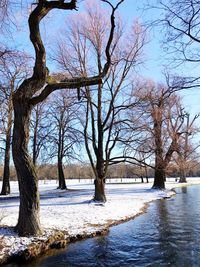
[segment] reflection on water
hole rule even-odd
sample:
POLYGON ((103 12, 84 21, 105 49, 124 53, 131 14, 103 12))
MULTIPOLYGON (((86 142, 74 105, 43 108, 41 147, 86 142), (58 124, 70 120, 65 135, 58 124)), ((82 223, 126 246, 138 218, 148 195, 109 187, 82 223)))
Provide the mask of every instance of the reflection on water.
MULTIPOLYGON (((54 255, 42 258, 25 266, 38 267, 74 267, 78 266, 87 267, 101 266, 118 267, 129 266, 140 267, 150 266, 154 267, 159 266, 187 267, 200 266, 200 247, 199 243, 200 239, 200 186, 193 186, 191 187, 184 187, 177 190, 177 195, 169 200, 158 200, 150 205, 148 212, 131 221, 111 228, 110 232, 107 236, 90 239, 70 244, 67 249, 54 255)), ((23 265, 12 264, 11 266, 18 266, 22 267, 23 265)))

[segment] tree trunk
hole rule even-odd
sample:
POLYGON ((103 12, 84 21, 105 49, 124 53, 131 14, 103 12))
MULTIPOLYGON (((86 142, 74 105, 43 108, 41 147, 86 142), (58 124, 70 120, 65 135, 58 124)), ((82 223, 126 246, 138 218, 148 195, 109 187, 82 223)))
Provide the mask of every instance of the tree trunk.
POLYGON ((154 183, 152 188, 155 189, 165 189, 165 176, 166 178, 165 169, 161 167, 159 168, 155 168, 155 172, 154 183))
POLYGON ((57 163, 58 171, 58 176, 59 184, 58 189, 62 189, 63 190, 67 189, 67 188, 64 175, 62 160, 60 159, 58 159, 58 165, 57 163))
POLYGON ((37 127, 36 124, 34 129, 33 144, 33 156, 32 154, 33 162, 34 166, 36 166, 37 152, 37 147, 36 149, 37 145, 37 127))
POLYGON ((38 136, 39 120, 39 114, 40 116, 39 111, 40 113, 39 108, 39 107, 37 104, 35 112, 35 122, 33 132, 34 130, 33 135, 33 149, 32 153, 33 163, 36 168, 37 163, 38 153, 38 136))
POLYGON ((95 201, 97 201, 106 202, 105 189, 105 179, 106 173, 104 168, 104 164, 102 148, 102 142, 99 142, 98 153, 97 157, 96 170, 96 178, 94 182, 95 188, 94 202, 95 201))
POLYGON ((10 194, 10 162, 10 156, 11 134, 11 128, 10 128, 6 135, 6 146, 5 151, 4 166, 3 181, 1 195, 6 195, 10 194))
POLYGON ((149 183, 148 177, 148 173, 146 165, 145 168, 145 172, 146 182, 149 183))
POLYGON ((63 118, 64 114, 63 111, 60 115, 59 125, 58 140, 58 156, 57 154, 58 160, 57 164, 58 170, 58 178, 59 184, 58 189, 62 189, 63 190, 67 189, 67 188, 64 175, 63 166, 64 147, 64 139, 63 122, 63 118))
POLYGON ((13 103, 14 107, 14 118, 13 141, 12 149, 13 153, 13 158, 16 170, 19 183, 20 199, 19 215, 18 222, 16 226, 16 230, 20 236, 26 236, 37 235, 41 234, 41 229, 39 217, 39 202, 38 181, 34 166, 30 156, 28 154, 29 128, 31 111, 31 107, 29 104, 29 100, 24 95, 20 96, 20 91, 19 94, 14 95, 13 103))
POLYGON ((95 186, 95 190, 94 201, 106 202, 105 189, 105 180, 100 178, 96 178, 94 181, 95 186))
POLYGON ((160 107, 155 110, 154 119, 154 128, 155 148, 155 172, 154 183, 152 188, 155 189, 164 189, 165 187, 165 170, 163 162, 163 151, 162 132, 162 108, 160 107))
POLYGON ((12 98, 10 97, 8 104, 8 117, 6 133, 6 144, 5 151, 4 164, 3 181, 1 195, 6 195, 10 194, 10 153, 11 141, 11 137, 12 123, 13 123, 12 119, 13 113, 12 98))
POLYGON ((180 169, 180 176, 179 183, 186 183, 187 182, 186 177, 185 169, 183 168, 184 169, 180 169))

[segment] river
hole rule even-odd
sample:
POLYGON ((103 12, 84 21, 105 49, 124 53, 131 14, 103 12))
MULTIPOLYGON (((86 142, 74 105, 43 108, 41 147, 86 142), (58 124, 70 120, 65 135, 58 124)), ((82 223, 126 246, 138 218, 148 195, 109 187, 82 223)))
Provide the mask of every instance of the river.
POLYGON ((52 255, 42 257, 28 264, 22 265, 13 264, 5 265, 11 267, 89 267, 141 267, 155 267, 159 266, 188 267, 200 267, 200 186, 191 186, 176 189, 177 195, 167 200, 158 200, 150 204, 146 213, 130 221, 111 228, 108 235, 89 239, 70 244, 67 248, 61 251, 52 252, 52 255))

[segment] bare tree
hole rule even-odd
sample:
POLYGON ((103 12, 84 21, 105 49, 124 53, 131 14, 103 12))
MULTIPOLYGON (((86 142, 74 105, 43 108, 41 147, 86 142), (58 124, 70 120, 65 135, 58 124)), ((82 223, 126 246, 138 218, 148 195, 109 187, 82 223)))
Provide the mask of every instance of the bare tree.
POLYGON ((138 154, 138 158, 139 160, 137 166, 138 164, 137 169, 137 173, 136 171, 137 176, 141 178, 141 182, 144 183, 144 178, 146 178, 146 182, 148 183, 149 182, 148 179, 148 168, 146 162, 145 155, 146 157, 145 153, 146 154, 145 150, 145 146, 140 146, 140 148, 137 154, 138 154), (142 164, 139 164, 140 163, 142 164))
POLYGON ((76 148, 78 148, 83 140, 83 139, 78 126, 79 126, 78 113, 80 106, 77 102, 77 96, 71 92, 66 91, 62 91, 54 94, 48 104, 49 108, 48 114, 48 118, 51 122, 50 131, 48 138, 48 144, 50 144, 49 155, 51 159, 57 157, 57 169, 59 185, 58 188, 63 190, 67 188, 64 175, 64 170, 63 166, 64 164, 64 160, 69 162, 69 160, 73 159, 77 159, 77 155, 76 148))
POLYGON ((112 10, 110 18, 110 32, 105 50, 106 60, 102 71, 100 74, 89 77, 82 77, 78 76, 71 78, 67 77, 61 80, 52 80, 46 64, 46 53, 40 32, 40 23, 47 15, 50 11, 55 9, 62 10, 75 10, 77 6, 77 0, 72 0, 68 2, 62 1, 39 0, 35 5, 34 10, 30 13, 28 23, 29 21, 30 38, 35 51, 35 62, 31 78, 25 79, 13 95, 14 118, 13 139, 12 147, 13 157, 19 183, 20 195, 20 205, 18 222, 16 228, 17 231, 20 236, 36 235, 41 233, 41 229, 39 215, 39 204, 38 181, 35 169, 31 158, 28 153, 29 129, 31 112, 34 106, 43 101, 53 92, 59 89, 70 89, 102 83, 102 79, 107 73, 109 69, 111 61, 110 50, 113 40, 115 25, 115 12, 123 1, 124 0, 119 1, 115 7, 111 5, 109 1, 103 0, 102 1, 109 4, 112 10))
MULTIPOLYGON (((138 103, 137 107, 140 127, 138 127, 139 133, 138 137, 132 140, 132 138, 126 143, 130 142, 129 146, 125 150, 125 161, 153 168, 155 172, 153 188, 165 188, 165 183, 166 169, 171 159, 174 152, 178 150, 178 141, 184 129, 182 128, 185 116, 180 104, 179 98, 174 94, 177 89, 167 86, 161 84, 155 85, 155 83, 151 81, 147 81, 136 86, 133 94, 138 103), (142 154, 144 158, 140 158, 142 154)), ((135 110, 133 110, 133 111, 135 115, 135 110)))
POLYGON ((165 97, 166 91, 162 93, 161 99, 157 103, 152 105, 152 113, 151 113, 153 121, 153 127, 155 146, 155 172, 154 183, 153 188, 164 188, 165 176, 166 169, 171 159, 172 155, 178 148, 178 140, 181 134, 181 128, 184 118, 184 116, 178 102, 173 103, 174 99, 170 99, 172 103, 165 103, 163 96, 165 97), (168 104, 167 117, 167 132, 171 140, 169 143, 168 148, 164 139, 162 126, 164 118, 163 119, 164 104, 168 104), (176 114, 171 112, 175 103, 176 107, 176 114))
POLYGON ((0 29, 2 33, 3 27, 4 27, 7 20, 9 16, 9 12, 10 2, 9 0, 2 0, 0 3, 0 29))
POLYGON ((40 103, 33 108, 32 112, 31 121, 30 134, 30 138, 32 150, 32 155, 33 163, 36 167, 37 165, 37 161, 42 151, 47 151, 48 141, 47 143, 50 133, 51 129, 50 126, 51 122, 48 119, 48 110, 49 106, 48 105, 48 101, 43 101, 45 102, 40 103))
POLYGON ((2 186, 1 195, 5 195, 10 194, 10 186, 9 182, 10 174, 10 154, 12 133, 13 119, 13 111, 12 96, 14 92, 18 87, 21 81, 27 76, 29 71, 28 67, 28 63, 30 59, 27 55, 18 51, 10 51, 0 57, 0 80, 1 78, 0 96, 2 105, 1 106, 1 120, 3 124, 3 129, 4 129, 3 133, 5 136, 4 143, 5 141, 4 165, 3 182, 2 186))
POLYGON ((187 182, 186 177, 187 173, 192 166, 194 167, 194 163, 196 165, 195 159, 199 157, 197 153, 197 149, 198 149, 200 145, 193 142, 192 141, 195 137, 195 136, 199 131, 199 130, 195 125, 196 120, 199 118, 199 115, 195 115, 195 116, 191 118, 191 114, 187 113, 185 115, 185 124, 183 125, 184 131, 184 133, 180 136, 178 144, 178 148, 177 155, 174 156, 176 164, 178 165, 180 178, 178 182, 183 183, 187 182))
POLYGON ((162 11, 163 17, 160 18, 159 23, 162 27, 164 26, 167 32, 166 31, 165 39, 167 51, 173 52, 174 54, 173 60, 175 60, 177 64, 185 62, 192 63, 199 63, 200 61, 199 47, 200 41, 199 28, 200 24, 199 11, 199 5, 198 1, 189 0, 179 1, 172 0, 172 1, 163 0, 159 0, 157 4, 157 8, 162 11))
MULTIPOLYGON (((137 20, 133 25, 128 37, 124 34, 122 27, 118 24, 118 31, 113 43, 111 55, 112 66, 107 74, 106 78, 103 83, 91 88, 87 86, 79 93, 85 103, 84 108, 85 117, 82 122, 84 129, 84 137, 87 154, 95 176, 95 187, 94 200, 106 202, 105 189, 105 181, 109 164, 114 164, 114 161, 111 162, 111 156, 118 142, 121 132, 122 124, 126 124, 126 119, 122 114, 129 106, 125 98, 124 90, 128 90, 129 86, 128 81, 128 77, 133 70, 141 61, 141 56, 146 39, 144 29, 137 20)), ((101 8, 88 7, 87 12, 83 17, 82 21, 73 22, 66 43, 73 47, 76 54, 71 55, 70 49, 63 44, 59 48, 59 55, 56 59, 60 66, 67 70, 73 75, 79 71, 81 76, 89 76, 94 68, 94 61, 90 60, 93 54, 97 63, 99 76, 103 69, 103 63, 104 59, 103 52, 105 48, 105 41, 107 38, 107 28, 108 21, 101 8)))

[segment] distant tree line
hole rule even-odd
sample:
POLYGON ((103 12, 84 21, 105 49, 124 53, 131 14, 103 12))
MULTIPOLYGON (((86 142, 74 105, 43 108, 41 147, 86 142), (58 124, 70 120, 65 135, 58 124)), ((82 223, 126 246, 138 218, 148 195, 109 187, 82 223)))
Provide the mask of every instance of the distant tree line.
MULTIPOLYGON (((108 172, 106 177, 108 180, 114 178, 139 178, 145 182, 146 182, 146 178, 154 178, 154 169, 147 167, 148 168, 143 168, 130 164, 126 164, 122 163, 124 164, 119 164, 115 166, 111 166, 108 168, 108 172)), ((94 180, 94 174, 92 169, 89 163, 79 164, 73 164, 65 165, 63 169, 65 178, 67 184, 67 179, 89 179, 94 180)), ((58 172, 56 164, 50 164, 42 164, 37 166, 38 179, 42 180, 54 180, 58 178, 58 172)), ((188 162, 189 167, 186 172, 186 177, 200 177, 200 163, 196 161, 192 162, 188 162)), ((180 173, 178 166, 174 163, 170 163, 167 169, 166 173, 166 177, 178 178, 177 181, 181 178, 180 173)), ((16 172, 14 166, 10 166, 10 181, 16 181, 17 179, 16 172)), ((0 181, 4 180, 3 179, 4 166, 2 164, 0 167, 0 181)))

